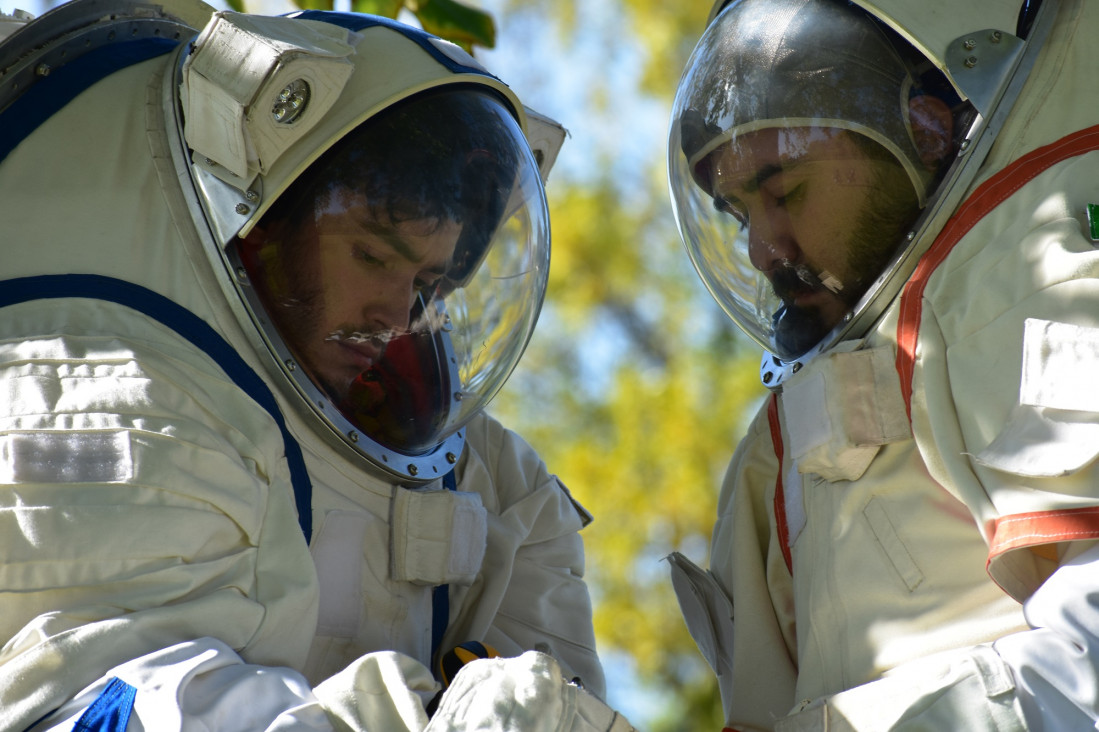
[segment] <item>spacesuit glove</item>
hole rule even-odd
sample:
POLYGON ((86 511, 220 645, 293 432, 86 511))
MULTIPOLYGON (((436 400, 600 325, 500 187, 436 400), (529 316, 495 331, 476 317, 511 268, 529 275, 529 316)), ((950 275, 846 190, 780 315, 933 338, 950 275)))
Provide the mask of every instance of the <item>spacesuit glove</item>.
POLYGON ((424 732, 464 732, 473 730, 497 732, 634 732, 629 722, 592 694, 565 680, 559 665, 551 656, 533 650, 515 658, 488 658, 471 661, 462 668, 444 695, 438 708, 424 732))
POLYGON ((994 643, 995 649, 1013 670, 1018 687, 1017 693, 1030 730, 1062 730, 1095 729, 1099 713, 1099 544, 1082 548, 1078 556, 1062 560, 1062 564, 1024 604, 1025 617, 1033 630, 1007 636, 994 643))
POLYGON ((775 732, 841 732, 858 731, 937 732, 943 730, 965 730, 969 732, 1022 732, 1027 729, 1016 695, 1013 674, 1001 657, 988 645, 981 645, 929 656, 894 668, 885 677, 833 695, 805 702, 790 715, 775 722, 775 732))
POLYGON ((313 691, 330 717, 336 732, 350 732, 366 730, 384 730, 388 732, 421 732, 428 722, 425 706, 440 687, 427 668, 412 658, 393 651, 382 651, 364 655, 336 674, 315 687, 313 691))

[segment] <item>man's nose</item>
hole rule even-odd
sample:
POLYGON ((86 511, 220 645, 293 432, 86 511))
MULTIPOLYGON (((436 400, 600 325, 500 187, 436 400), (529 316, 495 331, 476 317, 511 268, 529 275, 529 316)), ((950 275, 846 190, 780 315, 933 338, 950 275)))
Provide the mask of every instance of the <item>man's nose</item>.
POLYGON ((371 319, 382 331, 406 332, 410 325, 410 313, 415 303, 418 293, 412 280, 405 281, 394 278, 387 283, 379 292, 380 296, 372 306, 368 306, 366 316, 371 319))
POLYGON ((785 262, 796 262, 801 254, 788 217, 782 212, 765 212, 763 215, 752 217, 747 231, 749 258, 753 266, 762 272, 771 272, 785 262))

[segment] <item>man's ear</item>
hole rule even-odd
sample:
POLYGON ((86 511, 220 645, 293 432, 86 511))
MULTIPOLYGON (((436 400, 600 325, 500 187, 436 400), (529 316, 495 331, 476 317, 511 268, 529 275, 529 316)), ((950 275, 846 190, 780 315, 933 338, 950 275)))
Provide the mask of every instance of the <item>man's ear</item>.
POLYGON ((952 150, 953 117, 947 104, 937 97, 927 94, 920 94, 909 99, 909 118, 913 136, 922 163, 930 170, 934 170, 948 157, 952 150))

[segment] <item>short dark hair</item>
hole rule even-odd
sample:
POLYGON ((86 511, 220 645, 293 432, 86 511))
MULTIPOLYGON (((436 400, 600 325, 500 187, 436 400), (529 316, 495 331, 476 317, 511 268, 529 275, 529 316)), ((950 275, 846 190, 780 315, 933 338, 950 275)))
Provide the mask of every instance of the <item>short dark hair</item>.
POLYGON ((514 133, 505 123, 507 105, 497 96, 484 88, 458 84, 417 94, 378 113, 338 141, 304 172, 276 202, 265 218, 295 224, 325 208, 330 197, 344 191, 362 195, 372 212, 394 223, 411 220, 450 220, 464 224, 452 267, 464 278, 467 269, 477 263, 500 222, 519 167, 514 133))

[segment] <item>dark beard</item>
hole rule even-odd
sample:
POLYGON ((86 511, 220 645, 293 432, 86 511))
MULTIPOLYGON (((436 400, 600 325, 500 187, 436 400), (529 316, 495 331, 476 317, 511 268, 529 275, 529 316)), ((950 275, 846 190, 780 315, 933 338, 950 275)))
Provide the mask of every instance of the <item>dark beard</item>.
MULTIPOLYGON (((820 276, 807 266, 786 263, 770 273, 770 281, 776 295, 783 301, 783 305, 774 313, 772 321, 774 349, 777 355, 784 360, 793 360, 804 354, 823 338, 834 325, 824 322, 818 308, 805 308, 792 304, 799 295, 821 292, 831 292, 822 282, 820 276)), ((846 293, 842 292, 833 294, 839 297, 846 293)))
POLYGON ((857 218, 855 228, 846 244, 849 275, 838 289, 833 290, 824 286, 819 273, 809 266, 788 264, 771 272, 770 279, 775 293, 784 303, 774 314, 772 322, 775 353, 785 361, 795 360, 815 346, 843 321, 825 322, 818 308, 802 308, 792 304, 799 294, 827 291, 847 306, 848 314, 852 311, 877 277, 886 270, 905 240, 905 235, 920 212, 917 198, 902 171, 891 176, 880 173, 875 176, 876 188, 857 218))
POLYGON ((773 341, 776 355, 786 361, 795 360, 816 345, 833 327, 823 322, 817 311, 784 305, 775 314, 773 320, 773 341))

